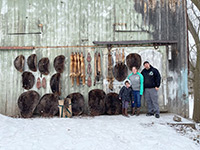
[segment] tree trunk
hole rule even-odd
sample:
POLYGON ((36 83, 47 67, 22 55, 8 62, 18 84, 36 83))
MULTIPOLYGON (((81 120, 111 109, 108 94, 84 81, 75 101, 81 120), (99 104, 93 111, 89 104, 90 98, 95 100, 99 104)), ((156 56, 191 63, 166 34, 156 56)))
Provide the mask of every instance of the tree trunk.
MULTIPOLYGON (((194 72, 194 80, 193 84, 194 92, 194 107, 193 116, 193 120, 196 122, 200 122, 200 70, 199 72, 200 68, 200 60, 198 56, 198 61, 195 63, 197 63, 196 68, 194 72)), ((199 51, 198 52, 199 54, 199 51)))
POLYGON ((194 103, 193 120, 196 122, 200 122, 200 40, 198 34, 195 29, 190 19, 188 19, 188 28, 192 35, 195 41, 196 46, 197 50, 197 54, 196 67, 195 65, 193 73, 194 75, 193 85, 194 95, 194 103))

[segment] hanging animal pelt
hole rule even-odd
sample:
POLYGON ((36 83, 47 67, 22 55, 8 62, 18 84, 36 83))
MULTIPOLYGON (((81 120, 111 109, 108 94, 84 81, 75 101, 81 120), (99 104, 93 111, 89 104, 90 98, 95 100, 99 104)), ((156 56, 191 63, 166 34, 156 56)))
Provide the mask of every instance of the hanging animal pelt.
POLYGON ((122 82, 120 81, 124 81, 126 78, 128 74, 128 69, 126 65, 122 63, 119 63, 115 65, 113 69, 113 74, 116 80, 122 82))
POLYGON ((58 96, 54 94, 48 93, 50 94, 45 94, 40 100, 40 102, 37 107, 35 111, 36 114, 37 112, 40 116, 45 117, 52 117, 56 115, 57 113, 58 115, 58 96))
POLYGON ((61 74, 59 73, 54 74, 51 78, 50 83, 50 85, 51 89, 54 94, 60 96, 61 94, 61 86, 60 79, 61 81, 60 77, 61 79, 61 74))
POLYGON ((78 87, 80 85, 80 81, 81 67, 80 58, 80 54, 78 53, 76 54, 77 58, 76 57, 77 64, 76 77, 76 83, 78 87))
POLYGON ((94 61, 94 87, 96 85, 96 81, 100 81, 101 73, 101 57, 100 53, 97 53, 96 51, 94 58, 95 56, 94 61))
POLYGON ((106 113, 109 115, 117 115, 121 114, 122 107, 122 103, 120 99, 119 101, 119 94, 115 93, 108 93, 105 98, 105 105, 106 113))
POLYGON ((117 49, 116 50, 116 54, 115 52, 116 59, 115 57, 116 63, 117 65, 119 62, 119 53, 117 49))
POLYGON ((87 80, 87 84, 89 88, 92 84, 91 76, 92 72, 91 65, 92 64, 88 63, 87 70, 88 77, 87 80))
POLYGON ((92 60, 90 53, 88 51, 87 57, 87 61, 88 63, 91 62, 91 58, 92 60))
POLYGON ((42 86, 45 90, 46 88, 46 79, 47 78, 43 77, 42 82, 42 86))
POLYGON ((101 76, 101 57, 99 52, 98 54, 97 58, 98 56, 97 61, 97 73, 96 80, 99 81, 101 76))
POLYGON ((109 89, 112 90, 113 90, 113 84, 114 78, 113 73, 112 60, 112 56, 110 51, 111 49, 110 47, 108 50, 108 71, 107 80, 109 83, 109 89))
POLYGON ((125 53, 123 48, 122 51, 122 64, 125 64, 125 53))
POLYGON ((27 62, 28 66, 31 71, 36 72, 37 70, 37 58, 36 54, 33 54, 29 56, 27 60, 27 62))
POLYGON ((21 116, 24 118, 31 118, 35 109, 39 102, 40 96, 36 91, 28 91, 23 93, 19 96, 18 101, 18 105, 20 112, 21 116))
POLYGON ((90 63, 92 58, 91 57, 90 53, 88 51, 87 60, 88 64, 87 69, 88 78, 87 79, 87 86, 90 87, 91 87, 92 83, 92 81, 91 77, 92 71, 91 64, 90 63))
POLYGON ((35 82, 35 78, 33 74, 31 72, 27 72, 27 71, 23 73, 22 76, 22 87, 27 90, 31 89, 33 86, 35 82))
POLYGON ((87 86, 90 87, 91 87, 92 83, 92 81, 91 76, 88 76, 87 81, 87 86))
POLYGON ((78 57, 79 57, 77 53, 75 53, 74 56, 74 76, 76 80, 76 84, 79 85, 79 78, 78 67, 79 63, 78 65, 79 62, 78 57))
POLYGON ((65 98, 69 98, 71 99, 72 109, 73 116, 78 116, 82 114, 83 114, 85 105, 84 100, 84 98, 82 94, 78 93, 73 93, 69 95, 65 98))
POLYGON ((119 53, 118 60, 120 64, 122 61, 122 54, 120 49, 118 49, 118 55, 119 53))
POLYGON ((88 102, 90 113, 90 115, 94 116, 103 115, 105 112, 105 97, 106 95, 104 91, 99 89, 93 89, 95 90, 91 90, 88 95, 89 99, 88 102))
POLYGON ((86 77, 85 72, 85 63, 83 53, 81 53, 80 61, 81 65, 81 74, 82 84, 85 85, 85 75, 86 77))
POLYGON ((94 87, 96 85, 96 81, 97 71, 97 53, 95 51, 94 58, 94 87))
POLYGON ((91 65, 92 64, 88 63, 87 70, 87 74, 90 75, 92 74, 92 70, 91 65))
POLYGON ((41 59, 40 60, 38 64, 39 72, 40 70, 41 74, 48 75, 49 73, 49 59, 46 57, 45 57, 41 59))
POLYGON ((75 53, 74 56, 74 75, 76 78, 77 74, 77 64, 78 66, 77 61, 77 53, 75 53))
POLYGON ((132 70, 133 65, 134 66, 138 69, 140 68, 141 64, 141 56, 135 53, 133 53, 129 54, 126 58, 126 63, 130 71, 131 70, 132 70))
POLYGON ((40 89, 42 85, 41 86, 41 81, 39 76, 37 79, 36 85, 37 89, 40 89))
POLYGON ((75 71, 75 58, 73 53, 71 53, 70 58, 70 73, 71 83, 72 87, 74 84, 74 80, 75 74, 74 69, 75 71))
POLYGON ((113 74, 116 80, 118 81, 122 81, 126 79, 128 73, 128 69, 124 62, 125 60, 124 50, 123 48, 122 52, 123 53, 118 56, 118 53, 121 53, 119 50, 116 50, 116 64, 113 69, 113 74))
POLYGON ((19 72, 23 72, 24 71, 24 67, 25 63, 24 65, 25 61, 25 57, 22 55, 20 55, 16 57, 14 61, 14 65, 15 67, 19 72))
POLYGON ((59 73, 63 73, 64 69, 65 60, 65 56, 64 55, 61 55, 57 56, 54 60, 54 66, 55 70, 59 73))

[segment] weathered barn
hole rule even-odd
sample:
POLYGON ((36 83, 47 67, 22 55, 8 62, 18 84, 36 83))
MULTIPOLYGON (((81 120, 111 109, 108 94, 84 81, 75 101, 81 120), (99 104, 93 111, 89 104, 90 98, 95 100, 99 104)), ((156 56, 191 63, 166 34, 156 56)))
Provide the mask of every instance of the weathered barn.
MULTIPOLYGON (((112 62, 113 68, 116 63, 116 53, 120 54, 124 48, 125 57, 132 53, 137 53, 141 58, 141 63, 147 60, 154 66, 160 70, 162 77, 162 83, 159 92, 159 102, 161 111, 173 112, 188 118, 188 88, 187 83, 188 67, 187 34, 187 25, 186 4, 186 0, 0 0, 0 88, 0 113, 2 114, 14 116, 19 114, 19 109, 17 103, 18 98, 23 92, 27 91, 22 86, 22 73, 16 70, 13 62, 17 56, 22 55, 25 57, 25 66, 24 71, 28 71, 32 73, 35 78, 32 90, 37 91, 41 97, 45 94, 52 93, 50 85, 50 78, 57 72, 54 68, 54 58, 60 55, 65 55, 64 71, 61 74, 61 93, 60 98, 64 98, 71 93, 79 92, 84 96, 85 102, 85 113, 88 109, 88 93, 93 89, 103 89, 105 93, 114 92, 118 93, 123 84, 115 79, 113 82, 113 92, 109 88, 109 84, 107 80, 108 68, 108 49, 113 48, 109 51, 112 56, 112 62), (70 73, 70 56, 72 52, 82 52, 86 59, 89 51, 92 57, 91 63, 92 73, 91 77, 92 81, 91 87, 84 85, 77 86, 75 80, 74 87, 71 86, 70 73), (30 70, 27 64, 27 59, 31 54, 36 54, 38 62, 41 58, 46 57, 49 59, 49 72, 47 75, 41 74, 37 67, 37 71, 30 70), (94 56, 97 51, 101 56, 101 66, 102 72, 99 80, 94 87, 94 56), (47 83, 46 88, 37 88, 36 82, 39 77, 41 79, 45 77, 47 83)), ((146 104, 142 100, 143 110, 146 104)), ((85 59, 86 69, 88 63, 85 59)), ((86 74, 86 81, 87 83, 88 74, 86 74)), ((140 70, 144 67, 140 66, 140 70)))

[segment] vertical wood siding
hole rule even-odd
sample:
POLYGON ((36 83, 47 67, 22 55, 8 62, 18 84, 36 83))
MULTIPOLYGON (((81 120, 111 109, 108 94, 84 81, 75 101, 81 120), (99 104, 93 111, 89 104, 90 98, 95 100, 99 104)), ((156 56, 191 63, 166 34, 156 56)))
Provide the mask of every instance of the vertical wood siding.
MULTIPOLYGON (((171 62, 166 59, 166 63, 167 69, 165 83, 168 85, 166 89, 169 109, 168 110, 172 112, 176 112, 184 116, 188 116, 187 69, 187 42, 186 37, 187 33, 186 26, 186 14, 185 9, 186 5, 184 0, 105 0, 0 0, 0 46, 42 46, 93 45, 92 41, 110 41, 133 40, 178 40, 178 45, 173 49, 171 62), (173 80, 167 80, 169 78, 173 80)), ((83 52, 86 57, 88 50, 93 57, 95 51, 99 51, 104 56, 102 61, 104 77, 106 77, 107 55, 106 48, 74 48, 44 49, 26 50, 0 50, 0 84, 1 88, 0 97, 0 113, 10 115, 14 115, 18 114, 17 101, 18 96, 24 91, 21 86, 21 73, 17 72, 13 65, 13 62, 16 56, 22 54, 27 58, 31 53, 36 53, 39 59, 45 56, 49 57, 51 65, 51 70, 50 75, 46 76, 47 82, 47 89, 40 89, 38 92, 42 95, 51 91, 49 85, 50 78, 55 72, 52 62, 56 56, 62 54, 66 56, 65 70, 62 76, 62 98, 73 92, 81 92, 86 99, 88 91, 94 88, 105 88, 103 77, 100 83, 95 87, 80 86, 79 88, 74 87, 70 88, 69 71, 69 57, 71 52, 83 52)), ((127 48, 127 52, 136 52, 141 49, 137 47, 135 48, 127 48)), ((34 73, 36 79, 40 76, 39 72, 34 73)), ((35 85, 32 90, 36 90, 35 85)), ((156 59, 152 63, 156 63, 156 59)), ((28 70, 27 65, 25 70, 28 70)))

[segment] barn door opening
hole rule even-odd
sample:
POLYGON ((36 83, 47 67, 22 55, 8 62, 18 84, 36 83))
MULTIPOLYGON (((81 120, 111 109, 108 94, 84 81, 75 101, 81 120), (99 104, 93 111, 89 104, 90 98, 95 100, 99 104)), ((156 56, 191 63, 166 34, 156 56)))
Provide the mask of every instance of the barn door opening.
MULTIPOLYGON (((167 71, 168 65, 167 56, 166 47, 164 46, 162 46, 155 50, 153 47, 145 48, 145 49, 140 51, 139 53, 142 59, 142 65, 145 60, 149 61, 152 66, 158 69, 161 75, 161 84, 158 92, 159 98, 158 100, 159 104, 161 113, 162 112, 166 112, 167 110, 168 101, 167 98, 167 71)), ((141 70, 145 67, 141 66, 141 70)))

